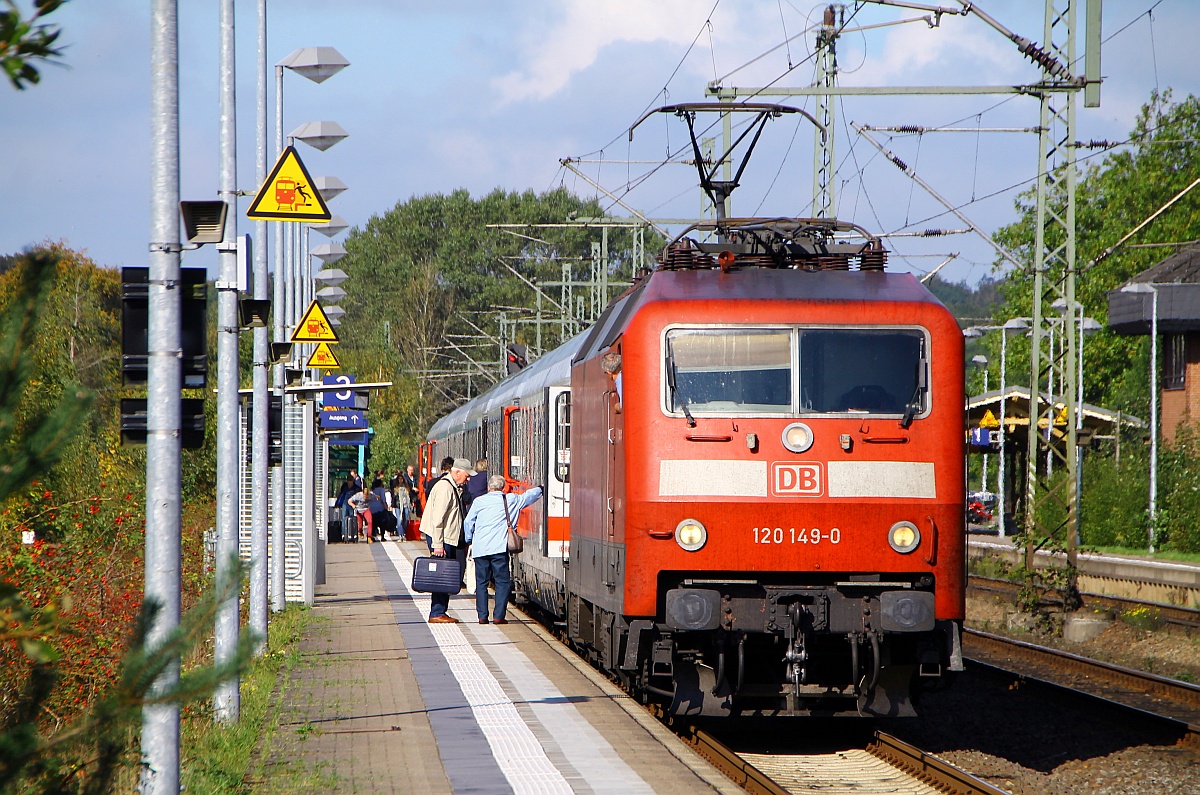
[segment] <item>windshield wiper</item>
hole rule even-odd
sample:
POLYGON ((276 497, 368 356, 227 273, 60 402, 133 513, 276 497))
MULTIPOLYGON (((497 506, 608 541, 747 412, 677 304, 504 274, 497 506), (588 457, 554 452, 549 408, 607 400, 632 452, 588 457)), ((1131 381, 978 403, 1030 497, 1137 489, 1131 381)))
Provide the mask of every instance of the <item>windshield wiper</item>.
POLYGON ((906 405, 900 424, 902 428, 906 429, 910 426, 921 407, 921 398, 927 387, 928 381, 927 361, 923 358, 918 362, 917 383, 912 396, 906 405))
POLYGON ((667 339, 667 362, 668 366, 667 375, 667 379, 673 403, 678 402, 682 403, 681 408, 689 427, 696 427, 696 422, 688 407, 689 400, 679 390, 677 384, 677 374, 676 367, 671 340, 667 339))

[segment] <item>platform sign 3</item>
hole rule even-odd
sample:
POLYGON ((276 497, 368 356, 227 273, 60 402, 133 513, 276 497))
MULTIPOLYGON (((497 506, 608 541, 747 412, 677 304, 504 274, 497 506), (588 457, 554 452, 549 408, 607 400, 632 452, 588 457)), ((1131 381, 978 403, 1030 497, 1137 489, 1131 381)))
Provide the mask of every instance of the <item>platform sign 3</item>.
POLYGON ((255 220, 268 220, 318 223, 331 220, 331 213, 294 147, 288 147, 283 152, 247 211, 247 218, 255 220))
POLYGON ((308 308, 291 334, 290 341, 294 343, 327 343, 334 344, 338 343, 338 337, 319 304, 315 300, 310 303, 308 308))
POLYGON ((320 342, 306 363, 306 367, 311 368, 316 368, 333 369, 340 368, 340 363, 327 342, 320 342))

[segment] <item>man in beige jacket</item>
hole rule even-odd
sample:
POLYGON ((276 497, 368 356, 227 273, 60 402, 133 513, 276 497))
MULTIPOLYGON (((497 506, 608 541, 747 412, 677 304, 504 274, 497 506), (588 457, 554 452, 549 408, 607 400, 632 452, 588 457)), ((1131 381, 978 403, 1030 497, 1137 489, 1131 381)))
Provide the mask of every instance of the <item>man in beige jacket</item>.
MULTIPOLYGON (((466 546, 463 542, 463 523, 464 515, 461 492, 468 478, 475 473, 470 461, 464 458, 456 458, 447 474, 436 481, 429 494, 421 521, 421 532, 431 538, 432 556, 437 557, 455 556, 460 565, 460 572, 465 571, 466 546)), ((458 620, 448 615, 449 594, 432 592, 429 623, 457 623, 458 620)))

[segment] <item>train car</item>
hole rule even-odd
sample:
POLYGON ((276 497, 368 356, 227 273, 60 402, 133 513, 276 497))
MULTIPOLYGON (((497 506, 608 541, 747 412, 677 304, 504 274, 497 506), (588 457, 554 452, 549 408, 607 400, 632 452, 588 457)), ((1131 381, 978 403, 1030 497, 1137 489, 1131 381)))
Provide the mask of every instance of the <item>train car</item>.
POLYGON ((823 219, 723 219, 691 229, 665 249, 656 267, 617 299, 591 329, 435 424, 422 460, 487 451, 515 487, 546 485, 550 498, 520 523, 531 539, 514 563, 518 599, 534 602, 561 622, 570 641, 602 669, 646 699, 659 699, 676 715, 913 715, 916 694, 961 669, 960 627, 964 614, 963 338, 954 317, 913 275, 887 272, 882 243, 854 225, 823 219))

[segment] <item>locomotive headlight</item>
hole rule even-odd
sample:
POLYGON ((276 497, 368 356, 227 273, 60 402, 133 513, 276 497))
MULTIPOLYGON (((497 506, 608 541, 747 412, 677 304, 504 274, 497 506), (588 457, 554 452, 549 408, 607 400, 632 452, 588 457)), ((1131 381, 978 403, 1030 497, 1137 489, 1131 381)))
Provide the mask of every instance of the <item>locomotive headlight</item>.
POLYGON ((789 425, 784 429, 782 436, 782 442, 785 448, 794 453, 802 453, 806 451, 812 446, 814 439, 811 429, 804 423, 797 422, 789 425))
POLYGON ((894 524, 888 532, 888 541, 890 545, 896 552, 904 554, 911 553, 920 545, 920 533, 918 529, 913 523, 906 521, 901 521, 894 524))
POLYGON ((707 532, 705 528, 699 521, 692 519, 685 519, 678 524, 675 533, 675 539, 681 548, 687 551, 696 551, 703 547, 707 539, 707 532))

